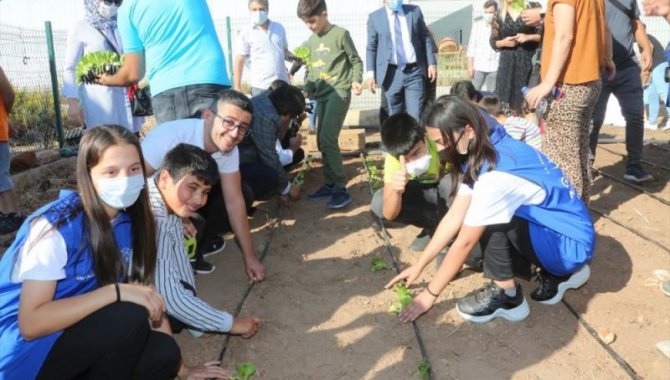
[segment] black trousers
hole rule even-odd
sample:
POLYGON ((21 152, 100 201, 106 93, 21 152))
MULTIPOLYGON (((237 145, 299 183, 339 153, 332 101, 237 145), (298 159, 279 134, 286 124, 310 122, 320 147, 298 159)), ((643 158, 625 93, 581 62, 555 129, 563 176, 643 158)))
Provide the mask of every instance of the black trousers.
POLYGON ((529 231, 528 222, 522 218, 512 217, 511 223, 487 226, 479 242, 483 253, 483 261, 484 277, 494 280, 506 280, 518 277, 529 279, 531 275, 531 264, 542 267, 532 246, 529 231))
POLYGON ((181 361, 180 349, 172 337, 164 333, 151 330, 146 309, 129 301, 111 304, 91 314, 72 326, 65 329, 50 351, 36 379, 96 379, 173 379, 177 374, 181 361))

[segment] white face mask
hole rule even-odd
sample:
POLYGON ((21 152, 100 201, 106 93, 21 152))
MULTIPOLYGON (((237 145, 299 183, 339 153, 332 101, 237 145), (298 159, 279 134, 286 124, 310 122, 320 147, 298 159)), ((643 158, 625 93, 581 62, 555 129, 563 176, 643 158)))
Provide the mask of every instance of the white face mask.
POLYGON ((399 11, 402 9, 403 1, 401 0, 387 0, 386 5, 388 9, 394 12, 399 11))
POLYGON ((490 13, 484 13, 484 19, 487 23, 491 23, 494 18, 494 14, 490 13))
POLYGON ((98 11, 102 17, 109 19, 117 15, 118 11, 118 6, 111 4, 109 5, 104 3, 104 1, 100 1, 98 5, 98 11))
POLYGON ((142 174, 125 177, 109 178, 97 178, 98 195, 102 202, 108 206, 117 210, 121 210, 132 206, 138 198, 144 186, 145 180, 142 174))
POLYGON ((421 175, 428 171, 431 161, 431 155, 427 154, 423 156, 406 164, 407 173, 413 177, 416 177, 421 175))
POLYGON ((263 25, 268 19, 268 15, 267 11, 255 11, 251 12, 251 21, 256 25, 263 25))

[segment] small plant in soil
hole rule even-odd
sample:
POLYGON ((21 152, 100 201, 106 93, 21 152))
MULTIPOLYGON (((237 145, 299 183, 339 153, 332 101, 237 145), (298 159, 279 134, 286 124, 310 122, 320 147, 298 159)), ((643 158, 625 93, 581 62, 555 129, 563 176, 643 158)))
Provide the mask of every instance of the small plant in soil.
POLYGON ((383 183, 380 172, 374 161, 370 156, 365 156, 364 163, 368 173, 370 183, 373 190, 374 191, 381 189, 383 187, 383 183))
POLYGON ((382 259, 378 257, 376 257, 371 260, 371 271, 376 273, 377 272, 388 270, 389 268, 386 262, 382 259))
POLYGON ((311 164, 312 157, 309 155, 307 155, 303 163, 302 167, 300 171, 296 176, 293 181, 293 185, 299 187, 303 186, 306 173, 310 171, 312 167, 311 164))
POLYGON ((408 306, 411 302, 413 298, 411 292, 407 288, 405 284, 401 283, 396 283, 394 287, 396 294, 397 298, 395 302, 391 305, 388 311, 389 313, 397 315, 401 313, 404 308, 408 306))
POLYGON ((98 76, 105 74, 112 75, 116 73, 122 64, 122 59, 117 53, 109 51, 97 51, 83 55, 76 67, 76 74, 77 84, 94 84, 98 76))
POLYGON ((256 365, 247 362, 236 365, 235 371, 235 375, 228 380, 248 380, 252 378, 256 373, 256 365))
POLYGON ((420 379, 425 380, 429 379, 430 378, 431 368, 429 363, 424 360, 422 360, 418 367, 418 374, 420 379))

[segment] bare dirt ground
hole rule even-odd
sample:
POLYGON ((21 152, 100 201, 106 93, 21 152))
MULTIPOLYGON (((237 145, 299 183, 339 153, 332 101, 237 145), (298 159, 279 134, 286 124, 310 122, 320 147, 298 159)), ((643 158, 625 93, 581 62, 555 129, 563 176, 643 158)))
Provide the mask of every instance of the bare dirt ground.
MULTIPOLYGON (((345 162, 353 204, 342 211, 327 211, 324 203, 303 199, 289 211, 278 214, 274 200, 260 204, 252 220, 254 243, 268 270, 267 280, 251 287, 247 284, 238 248, 230 239, 223 253, 209 258, 218 267, 213 274, 197 276, 199 294, 218 308, 246 315, 257 315, 263 319, 263 327, 253 339, 222 336, 195 339, 185 332, 177 336, 186 361, 191 364, 223 357, 223 366, 229 369, 242 362, 253 362, 259 370, 256 379, 419 379, 417 368, 423 359, 431 363, 433 379, 545 379, 568 378, 587 379, 670 379, 670 361, 654 347, 658 341, 670 339, 670 298, 660 292, 652 272, 656 269, 670 269, 670 132, 646 132, 646 136, 657 140, 645 146, 645 166, 658 180, 637 190, 619 181, 625 168, 623 143, 608 144, 599 149, 595 167, 601 171, 594 184, 594 196, 590 205, 598 234, 597 250, 592 266, 592 278, 583 288, 566 293, 565 302, 549 307, 529 300, 531 315, 520 323, 496 321, 481 326, 463 321, 454 309, 456 301, 486 282, 480 274, 466 271, 447 287, 431 311, 413 324, 402 324, 387 311, 396 294, 382 287, 396 273, 392 266, 394 256, 403 269, 419 257, 407 248, 419 229, 410 226, 383 230, 369 210, 371 192, 361 158, 349 158, 345 162), (379 273, 371 272, 371 258, 380 257, 393 269, 379 273), (607 345, 597 337, 612 332, 616 339, 607 345)), ((52 199, 59 184, 73 185, 66 173, 54 173, 21 192, 26 212, 33 210, 40 192, 52 199)), ((319 165, 305 176, 306 194, 320 186, 319 165)), ((605 127, 603 137, 622 138, 623 129, 605 127)), ((413 289, 421 288, 435 272, 431 265, 413 289)), ((521 282, 527 296, 536 283, 521 282)))

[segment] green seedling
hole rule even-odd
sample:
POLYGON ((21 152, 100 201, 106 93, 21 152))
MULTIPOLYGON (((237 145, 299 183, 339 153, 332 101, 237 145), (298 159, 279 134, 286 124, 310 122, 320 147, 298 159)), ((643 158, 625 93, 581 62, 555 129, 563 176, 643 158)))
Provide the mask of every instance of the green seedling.
POLYGON ((117 53, 109 51, 97 51, 88 53, 82 56, 75 70, 77 83, 78 85, 94 83, 97 77, 104 74, 114 75, 122 65, 122 58, 117 53))
POLYGON ((299 187, 303 186, 305 177, 305 173, 310 171, 312 167, 311 168, 311 163, 312 157, 309 155, 307 155, 303 163, 302 167, 300 171, 296 176, 293 181, 293 185, 299 187))
POLYGON ((299 46, 301 47, 297 47, 294 51, 294 54, 297 58, 301 60, 304 65, 308 68, 310 68, 312 64, 311 53, 310 49, 308 47, 304 46, 299 46))
POLYGON ((366 156, 364 162, 365 166, 368 172, 369 179, 373 190, 374 191, 381 189, 383 186, 383 182, 380 173, 380 171, 370 156, 366 156))
POLYGON ((256 367, 254 364, 246 362, 246 363, 237 364, 235 369, 236 371, 234 376, 228 380, 248 380, 252 378, 256 373, 256 367))
POLYGON ((185 239, 184 241, 184 245, 189 258, 190 259, 195 259, 196 254, 197 242, 196 238, 194 235, 193 237, 185 239))
POLYGON ((385 261, 378 257, 376 257, 371 260, 371 267, 372 272, 378 272, 386 270, 390 269, 389 268, 385 261))
POLYGON ((397 300, 390 306, 388 312, 392 314, 399 314, 411 303, 413 298, 411 293, 403 283, 396 283, 394 287, 397 296, 397 300))
POLYGON ((430 378, 431 368, 429 363, 424 360, 422 360, 418 367, 418 373, 419 377, 423 380, 426 380, 430 378))

